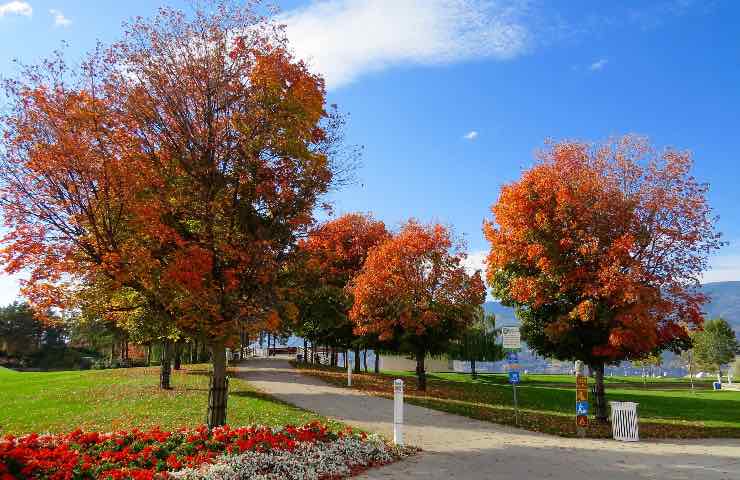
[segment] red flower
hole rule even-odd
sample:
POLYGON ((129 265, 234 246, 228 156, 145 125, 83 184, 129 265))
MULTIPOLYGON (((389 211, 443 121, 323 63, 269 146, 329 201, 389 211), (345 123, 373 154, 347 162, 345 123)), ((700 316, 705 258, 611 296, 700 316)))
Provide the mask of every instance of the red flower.
POLYGON ((227 452, 241 452, 251 450, 293 450, 299 442, 327 441, 330 437, 326 426, 316 422, 301 427, 288 426, 275 432, 266 427, 217 428, 210 432, 204 426, 193 430, 181 430, 174 432, 165 432, 157 428, 144 432, 137 430, 112 433, 84 432, 78 429, 66 435, 46 435, 30 434, 23 437, 6 436, 0 440, 0 480, 38 479, 65 480, 82 477, 115 480, 152 480, 163 478, 163 473, 158 471, 161 465, 157 452, 166 451, 166 470, 175 471, 185 467, 194 467, 211 462, 218 456, 227 452))

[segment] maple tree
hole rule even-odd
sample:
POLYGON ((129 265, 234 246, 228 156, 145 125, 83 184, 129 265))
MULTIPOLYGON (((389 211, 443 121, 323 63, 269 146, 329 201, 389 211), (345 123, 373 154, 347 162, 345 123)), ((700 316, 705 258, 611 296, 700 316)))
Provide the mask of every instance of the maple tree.
POLYGON ((405 224, 395 236, 371 250, 361 271, 352 282, 353 305, 349 315, 356 325, 355 332, 361 335, 377 335, 380 341, 392 342, 400 351, 414 355, 419 390, 426 391, 425 356, 444 353, 452 341, 459 337, 476 318, 477 313, 485 298, 485 288, 479 271, 468 275, 462 262, 467 257, 461 245, 455 242, 449 229, 439 224, 424 225, 412 220, 405 224))
POLYGON ((353 333, 354 326, 348 314, 353 302, 352 296, 348 286, 362 268, 370 250, 391 237, 384 223, 376 220, 370 215, 355 213, 349 213, 323 223, 311 231, 307 238, 300 242, 298 251, 302 254, 297 268, 300 278, 299 294, 296 302, 301 313, 299 331, 314 343, 319 341, 332 347, 344 349, 355 348, 355 369, 359 371, 359 351, 361 345, 368 345, 373 342, 373 338, 359 338, 353 333))
MULTIPOLYGON (((31 271, 23 291, 37 308, 73 308, 76 290, 103 277, 112 283, 111 289, 130 288, 144 299, 148 308, 191 337, 205 339, 211 348, 213 364, 211 394, 226 387, 225 344, 239 333, 239 324, 275 316, 280 295, 275 280, 310 225, 320 197, 340 182, 353 153, 342 148, 343 117, 325 104, 324 81, 291 56, 283 31, 247 8, 225 1, 209 2, 190 16, 165 7, 152 19, 138 18, 128 25, 121 41, 92 53, 78 70, 71 71, 60 57, 25 70, 19 79, 6 82, 6 93, 14 108, 1 119, 4 135, 0 170, 3 216, 9 232, 3 240, 2 258, 7 272, 31 271)), ((209 404, 209 426, 225 422, 225 406, 209 404)))
POLYGON ((522 323, 522 335, 530 347, 543 356, 584 361, 595 373, 600 419, 606 419, 603 378, 604 364, 629 358, 638 359, 665 349, 677 351, 690 345, 689 331, 702 326, 701 306, 707 300, 698 289, 701 272, 707 268, 707 255, 722 245, 706 195, 708 187, 691 176, 691 154, 671 149, 656 152, 644 137, 628 136, 598 145, 575 142, 554 143, 538 154, 538 160, 519 180, 504 186, 492 210, 494 218, 484 224, 484 234, 492 246, 487 259, 487 279, 494 293, 506 305, 515 306, 522 323))

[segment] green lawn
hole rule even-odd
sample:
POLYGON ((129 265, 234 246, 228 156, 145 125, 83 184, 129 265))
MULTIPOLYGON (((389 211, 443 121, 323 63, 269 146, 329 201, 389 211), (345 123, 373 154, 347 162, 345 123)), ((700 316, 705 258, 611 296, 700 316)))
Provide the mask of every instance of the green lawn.
MULTIPOLYGON (((80 427, 86 430, 106 431, 157 426, 167 429, 203 424, 206 414, 208 378, 205 365, 189 366, 187 371, 173 372, 172 381, 173 391, 160 391, 158 385, 158 368, 140 368, 109 370, 52 372, 17 372, 0 368, 0 434, 18 434, 32 432, 66 432, 80 427)), ((274 426, 289 424, 303 424, 321 417, 281 403, 255 391, 244 381, 231 378, 227 422, 232 425, 260 424, 274 426)))
MULTIPOLYGON (((639 403, 640 435, 646 438, 740 437, 740 391, 713 391, 707 388, 707 380, 697 384, 698 388, 692 393, 689 382, 682 379, 654 379, 643 386, 641 378, 632 377, 608 377, 607 382, 607 401, 630 401, 639 403)), ((481 374, 474 380, 470 374, 452 373, 429 373, 427 392, 417 392, 414 372, 383 372, 379 375, 369 374, 354 374, 352 387, 378 395, 391 397, 393 378, 403 377, 406 383, 406 402, 484 420, 506 424, 515 424, 512 389, 506 374, 481 374)), ((576 436, 575 419, 575 377, 566 375, 525 375, 517 389, 520 409, 519 425, 528 429, 567 436, 576 436)), ((338 386, 346 386, 346 374, 345 370, 300 364, 299 368, 338 386)), ((610 437, 609 426, 591 422, 587 435, 595 437, 610 437)))
MULTIPOLYGON (((697 389, 692 393, 688 379, 649 379, 647 385, 643 386, 642 379, 634 377, 606 377, 607 400, 637 402, 641 419, 669 422, 699 422, 707 426, 740 428, 740 391, 714 391, 707 388, 710 381, 696 382, 697 389)), ((574 414, 575 377, 567 375, 522 375, 522 382, 518 387, 519 403, 522 409, 568 415, 574 414)), ((454 373, 434 373, 429 375, 432 384, 457 389, 464 388, 467 399, 489 404, 513 406, 512 388, 506 374, 479 374, 475 380, 470 374, 454 373)), ((413 376, 413 372, 382 372, 390 376, 413 376)))

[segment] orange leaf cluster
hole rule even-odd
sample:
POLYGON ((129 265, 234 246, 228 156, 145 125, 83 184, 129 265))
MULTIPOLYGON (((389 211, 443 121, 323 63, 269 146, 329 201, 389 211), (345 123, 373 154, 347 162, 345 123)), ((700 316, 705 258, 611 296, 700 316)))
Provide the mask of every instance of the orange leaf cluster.
POLYGON ((424 337, 433 335, 441 326, 453 333, 462 331, 472 321, 474 309, 480 306, 485 298, 485 289, 479 272, 469 275, 462 264, 466 254, 454 250, 452 237, 449 230, 441 225, 422 225, 412 220, 403 226, 399 233, 370 251, 362 271, 354 280, 352 290, 355 300, 349 316, 356 323, 356 333, 377 335, 381 340, 390 340, 400 336, 424 337))
POLYGON ((708 252, 721 246, 705 196, 706 186, 696 182, 690 174, 691 158, 688 153, 669 150, 656 154, 642 138, 629 136, 597 147, 577 142, 559 142, 540 154, 539 162, 523 174, 520 180, 505 186, 492 210, 494 219, 484 225, 484 233, 492 246, 487 261, 487 278, 496 295, 506 302, 546 316, 545 333, 551 343, 559 343, 568 337, 576 338, 583 329, 601 332, 604 341, 590 346, 588 354, 606 360, 636 358, 654 350, 668 347, 687 338, 688 329, 702 324, 701 306, 705 299, 696 289, 708 252))
POLYGON ((187 18, 180 12, 165 8, 153 20, 136 19, 120 42, 91 54, 78 71, 70 72, 60 57, 26 70, 19 80, 5 82, 6 93, 14 108, 1 119, 5 133, 0 161, 0 190, 7 233, 0 253, 6 272, 31 271, 25 292, 37 307, 74 307, 74 291, 93 284, 132 289, 184 331, 225 339, 240 321, 276 323, 277 279, 298 241, 312 225, 314 208, 332 185, 336 168, 333 157, 340 139, 341 117, 325 108, 324 81, 291 56, 283 34, 249 9, 223 2, 214 11, 187 18))

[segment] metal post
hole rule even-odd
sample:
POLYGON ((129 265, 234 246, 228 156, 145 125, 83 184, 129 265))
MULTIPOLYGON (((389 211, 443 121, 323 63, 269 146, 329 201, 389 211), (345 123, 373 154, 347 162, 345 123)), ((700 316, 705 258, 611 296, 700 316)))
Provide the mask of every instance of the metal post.
POLYGON ((585 412, 579 412, 579 403, 588 401, 588 390, 587 379, 584 374, 585 366, 581 360, 575 362, 576 382, 576 433, 579 438, 585 438, 586 434, 586 427, 588 423, 587 411, 585 412))
POLYGON ((404 382, 400 379, 396 379, 394 382, 394 417, 393 440, 394 444, 401 446, 403 445, 403 433, 402 429, 403 423, 403 406, 404 382))
POLYGON ((519 416, 518 405, 517 390, 516 383, 512 383, 513 389, 513 395, 515 414, 515 425, 519 427, 519 416))
POLYGON ((350 387, 352 386, 352 371, 349 354, 349 350, 347 350, 345 354, 345 361, 347 368, 347 386, 350 387))

